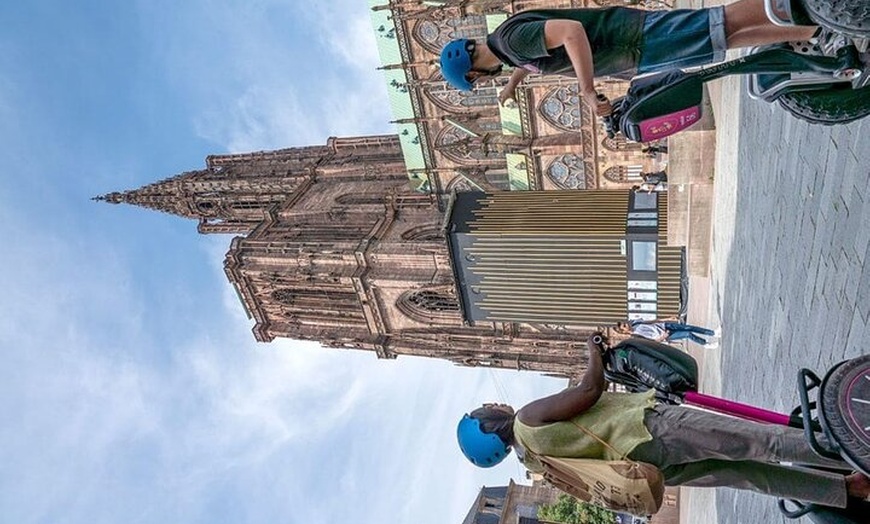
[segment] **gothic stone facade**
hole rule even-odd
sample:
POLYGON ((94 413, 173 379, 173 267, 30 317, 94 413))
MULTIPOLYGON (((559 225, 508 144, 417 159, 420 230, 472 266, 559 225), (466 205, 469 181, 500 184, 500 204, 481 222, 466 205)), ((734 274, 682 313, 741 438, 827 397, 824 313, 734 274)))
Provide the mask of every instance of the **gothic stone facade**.
MULTIPOLYGON (((541 506, 555 504, 562 492, 532 474, 533 480, 532 486, 517 484, 511 481, 508 486, 494 487, 483 487, 471 507, 462 524, 545 524, 537 518, 537 511, 541 506)), ((648 520, 649 524, 679 524, 679 487, 666 487, 662 508, 648 520)), ((622 514, 619 522, 630 523, 633 519, 630 515, 622 514)))
POLYGON ((517 484, 510 480, 509 486, 489 487, 483 487, 463 520, 461 524, 538 524, 542 521, 537 520, 537 511, 542 505, 553 504, 557 501, 559 493, 556 489, 547 484, 536 482, 532 486, 517 484))
POLYGON ((317 341, 323 345, 372 351, 382 358, 412 355, 447 359, 464 366, 486 366, 530 370, 570 377, 584 366, 586 331, 555 326, 506 323, 468 326, 461 320, 446 243, 441 231, 445 208, 438 195, 413 192, 409 186, 397 136, 370 136, 357 138, 333 138, 325 145, 246 154, 208 156, 205 169, 190 172, 134 190, 103 195, 99 200, 136 205, 197 220, 199 233, 236 233, 225 259, 225 271, 255 323, 253 330, 256 340, 267 343, 277 337, 317 341))
MULTIPOLYGON (((254 321, 254 338, 265 343, 279 337, 317 341, 324 345, 373 351, 382 358, 412 355, 448 359, 460 365, 533 370, 564 376, 574 376, 584 365, 587 328, 503 322, 469 326, 462 323, 442 228, 445 195, 454 190, 627 188, 639 172, 651 167, 638 146, 606 138, 588 109, 578 99, 575 79, 532 76, 519 92, 518 124, 511 130, 497 103, 497 88, 506 82, 506 74, 469 94, 447 87, 436 66, 441 44, 454 37, 481 37, 486 33, 487 15, 503 15, 528 8, 597 5, 585 0, 512 1, 478 0, 391 0, 372 9, 384 15, 385 24, 375 28, 376 37, 398 42, 396 61, 383 66, 386 73, 402 71, 404 82, 388 82, 392 97, 405 94, 412 113, 397 121, 398 135, 330 139, 327 145, 208 157, 205 169, 190 172, 135 190, 104 195, 98 199, 141 206, 197 220, 199 233, 236 233, 225 261, 226 273, 254 321), (409 166, 411 145, 418 146, 418 167, 409 166), (416 192, 409 187, 408 175, 425 181, 416 192)), ((624 92, 624 82, 602 80, 597 89, 611 96, 624 92)))
MULTIPOLYGON (((448 192, 453 189, 478 189, 486 191, 518 189, 626 189, 639 182, 639 173, 655 169, 654 160, 643 154, 641 144, 625 142, 624 137, 608 138, 601 124, 579 98, 577 80, 569 77, 530 75, 517 91, 517 109, 499 107, 497 95, 510 74, 507 70, 497 78, 482 82, 471 92, 461 92, 449 86, 442 78, 438 65, 440 49, 453 38, 483 39, 491 27, 512 13, 533 8, 596 7, 609 4, 626 5, 625 0, 524 0, 507 2, 498 0, 444 0, 440 1, 394 0, 380 4, 373 0, 375 35, 380 50, 389 93, 398 116, 396 121, 412 175, 424 179, 434 192, 448 192)), ((596 81, 596 89, 612 98, 626 93, 627 81, 602 78, 596 81)))

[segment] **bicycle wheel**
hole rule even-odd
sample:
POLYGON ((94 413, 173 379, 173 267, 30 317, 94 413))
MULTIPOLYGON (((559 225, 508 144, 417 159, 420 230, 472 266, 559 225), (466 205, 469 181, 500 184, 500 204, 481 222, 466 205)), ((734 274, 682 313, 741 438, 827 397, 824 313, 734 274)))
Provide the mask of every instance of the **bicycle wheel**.
POLYGON ((858 38, 870 38, 870 3, 865 0, 801 0, 808 15, 813 21, 822 26, 845 35, 858 38))
POLYGON ((848 84, 818 90, 806 91, 799 91, 783 94, 778 99, 780 106, 797 118, 813 123, 825 125, 843 124, 863 118, 870 115, 870 86, 859 89, 852 89, 848 84))
POLYGON ((823 427, 838 447, 844 459, 852 465, 866 474, 870 474, 870 354, 841 363, 832 369, 824 379, 819 392, 819 418, 823 427))

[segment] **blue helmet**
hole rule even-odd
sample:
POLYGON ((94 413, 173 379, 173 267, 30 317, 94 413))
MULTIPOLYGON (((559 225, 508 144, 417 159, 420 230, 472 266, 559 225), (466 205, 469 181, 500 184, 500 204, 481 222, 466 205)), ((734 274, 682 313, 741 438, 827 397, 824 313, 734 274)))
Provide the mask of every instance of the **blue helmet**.
POLYGON ((482 430, 479 420, 467 414, 460 420, 457 429, 457 436, 462 453, 474 464, 479 467, 486 468, 493 467, 506 458, 510 451, 510 447, 505 444, 495 433, 486 433, 482 430))
POLYGON ((450 42, 443 48, 440 59, 441 71, 443 76, 448 83, 454 87, 464 91, 472 91, 473 85, 466 77, 467 73, 472 70, 472 54, 474 47, 474 41, 467 39, 458 39, 450 42))

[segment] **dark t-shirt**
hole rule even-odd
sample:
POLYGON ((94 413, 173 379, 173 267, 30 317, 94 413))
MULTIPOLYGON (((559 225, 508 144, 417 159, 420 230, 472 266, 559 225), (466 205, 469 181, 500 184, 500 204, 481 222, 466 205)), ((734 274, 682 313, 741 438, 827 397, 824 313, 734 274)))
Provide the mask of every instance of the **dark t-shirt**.
POLYGON ((545 42, 544 27, 547 20, 556 19, 578 20, 583 25, 591 46, 593 55, 594 75, 629 78, 635 74, 640 57, 645 11, 621 7, 606 8, 533 10, 517 13, 498 26, 487 38, 487 44, 500 60, 509 65, 524 68, 534 73, 574 75, 574 71, 564 46, 547 50, 545 42))

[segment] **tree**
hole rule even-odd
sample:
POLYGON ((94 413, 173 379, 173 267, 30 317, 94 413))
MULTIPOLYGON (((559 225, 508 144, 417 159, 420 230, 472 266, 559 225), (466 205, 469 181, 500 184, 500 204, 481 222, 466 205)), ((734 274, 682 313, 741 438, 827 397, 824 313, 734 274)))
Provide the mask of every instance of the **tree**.
POLYGON ((543 522, 571 524, 616 524, 616 516, 612 511, 582 502, 566 494, 561 494, 554 504, 543 505, 539 507, 537 515, 539 520, 543 522))

